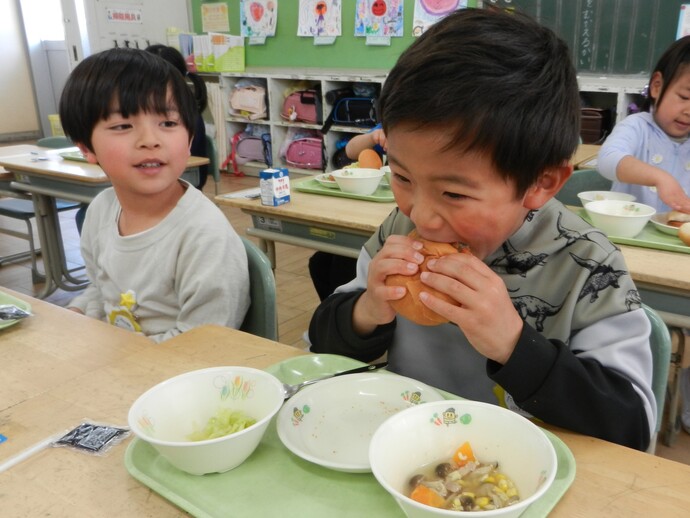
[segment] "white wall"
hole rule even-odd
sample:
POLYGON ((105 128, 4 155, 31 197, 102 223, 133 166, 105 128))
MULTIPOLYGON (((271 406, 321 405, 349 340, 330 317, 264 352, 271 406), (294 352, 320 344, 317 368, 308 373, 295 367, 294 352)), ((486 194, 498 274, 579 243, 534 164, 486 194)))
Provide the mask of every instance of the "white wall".
POLYGON ((39 126, 26 50, 17 0, 0 0, 0 49, 2 49, 2 71, 0 75, 0 139, 9 135, 24 134, 30 135, 39 131, 39 126))

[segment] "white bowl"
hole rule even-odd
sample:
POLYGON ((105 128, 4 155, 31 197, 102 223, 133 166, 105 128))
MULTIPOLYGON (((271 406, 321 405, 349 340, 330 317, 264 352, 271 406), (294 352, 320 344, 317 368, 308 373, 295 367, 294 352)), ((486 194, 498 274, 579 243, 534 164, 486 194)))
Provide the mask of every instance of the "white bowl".
POLYGON ((448 400, 429 403, 405 410, 391 417, 378 428, 371 441, 369 455, 372 471, 377 480, 394 498, 409 518, 465 517, 502 518, 519 516, 528 506, 541 498, 553 483, 557 470, 557 459, 554 447, 542 430, 528 420, 516 413, 496 405, 465 400, 448 400), (498 462, 500 471, 514 482, 521 500, 509 507, 493 510, 459 512, 431 507, 413 500, 406 496, 410 479, 425 467, 450 460, 457 447, 468 441, 479 462, 498 462))
POLYGON ((593 225, 603 231, 609 236, 613 236, 630 238, 634 237, 641 232, 649 220, 656 212, 655 208, 641 203, 622 200, 600 200, 586 203, 585 209, 591 220, 593 225))
POLYGON ((390 185, 391 183, 391 170, 390 166, 385 165, 387 166, 382 166, 381 169, 384 173, 385 178, 388 184, 390 185))
POLYGON ((266 372, 252 368, 227 366, 210 368, 189 372, 169 379, 153 387, 140 396, 133 404, 128 415, 129 426, 136 436, 152 445, 159 454, 180 470, 196 475, 227 471, 236 467, 246 460, 255 450, 263 436, 270 421, 282 406, 284 395, 283 386, 276 377, 266 372), (255 419, 256 423, 242 430, 223 437, 195 442, 188 439, 190 433, 204 428, 210 418, 216 415, 220 409, 238 410, 255 419))
POLYGON ((340 189, 344 192, 361 195, 370 195, 375 192, 385 172, 379 169, 357 168, 346 168, 333 171, 332 174, 340 189))
POLYGON ((583 206, 590 201, 609 200, 614 200, 635 201, 636 197, 631 194, 613 191, 586 191, 578 193, 578 196, 583 206))
POLYGON ((443 396, 436 390, 416 380, 390 373, 360 373, 340 376, 306 387, 285 403, 277 417, 277 431, 282 443, 296 455, 310 462, 338 471, 357 473, 370 472, 369 455, 369 443, 376 429, 390 416, 409 407, 431 401, 443 400, 443 396))

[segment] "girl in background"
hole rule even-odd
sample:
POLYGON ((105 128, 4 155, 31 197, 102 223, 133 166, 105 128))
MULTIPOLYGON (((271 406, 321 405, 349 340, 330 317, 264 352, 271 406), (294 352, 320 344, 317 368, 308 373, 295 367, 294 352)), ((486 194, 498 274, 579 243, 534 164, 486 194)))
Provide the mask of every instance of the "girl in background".
MULTIPOLYGON (((636 201, 655 207, 658 212, 674 210, 690 213, 690 125, 690 35, 674 42, 661 57, 651 75, 648 87, 648 96, 644 103, 642 112, 628 116, 616 126, 602 147, 598 159, 598 168, 601 174, 613 181, 612 190, 636 195, 636 201)), ((680 375, 682 405, 681 422, 685 431, 690 434, 690 368, 683 368, 680 375)))

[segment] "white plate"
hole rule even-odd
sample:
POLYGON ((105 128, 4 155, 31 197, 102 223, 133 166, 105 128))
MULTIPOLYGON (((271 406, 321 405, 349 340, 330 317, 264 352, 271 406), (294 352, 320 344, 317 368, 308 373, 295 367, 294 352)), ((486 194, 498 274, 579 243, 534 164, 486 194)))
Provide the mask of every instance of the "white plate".
POLYGON ((338 189, 337 181, 330 179, 330 173, 325 173, 314 176, 315 180, 321 185, 325 187, 338 189))
POLYGON ((310 462, 339 471, 359 473, 371 471, 368 456, 369 443, 376 429, 389 417, 402 410, 418 404, 445 399, 438 391, 416 380, 391 373, 362 373, 342 376, 319 382, 303 389, 284 404, 277 417, 277 431, 282 443, 294 454, 310 462))
POLYGON ((663 233, 667 234, 678 237, 678 228, 667 224, 666 223, 668 219, 668 211, 663 213, 657 213, 652 216, 650 221, 654 225, 656 229, 663 233))

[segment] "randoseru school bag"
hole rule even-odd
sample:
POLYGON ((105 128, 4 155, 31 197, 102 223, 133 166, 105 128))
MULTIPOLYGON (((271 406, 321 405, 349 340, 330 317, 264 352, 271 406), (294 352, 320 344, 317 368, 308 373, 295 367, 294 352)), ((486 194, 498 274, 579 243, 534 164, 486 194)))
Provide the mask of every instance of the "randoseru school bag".
POLYGON ((322 120, 322 114, 320 94, 317 90, 309 89, 294 92, 287 96, 284 101, 281 113, 281 118, 291 121, 317 124, 321 124, 322 120))
POLYGON ((232 116, 233 115, 246 118, 250 120, 255 120, 265 118, 267 114, 266 97, 266 91, 264 87, 256 85, 234 87, 229 99, 230 106, 229 111, 232 116))
POLYGON ((221 167, 226 169, 231 162, 233 174, 237 176, 244 176, 237 166, 245 164, 251 161, 264 162, 268 167, 272 166, 271 146, 270 133, 264 133, 259 136, 245 131, 240 131, 235 134, 231 142, 231 150, 230 154, 221 167))
POLYGON ((304 138, 298 138, 289 143, 285 155, 285 160, 289 165, 300 168, 309 169, 318 169, 323 170, 325 162, 323 140, 317 137, 306 137, 304 138))
POLYGON ((332 112, 332 118, 333 124, 366 127, 372 127, 377 124, 376 99, 372 98, 352 97, 346 97, 338 100, 334 106, 332 112))

